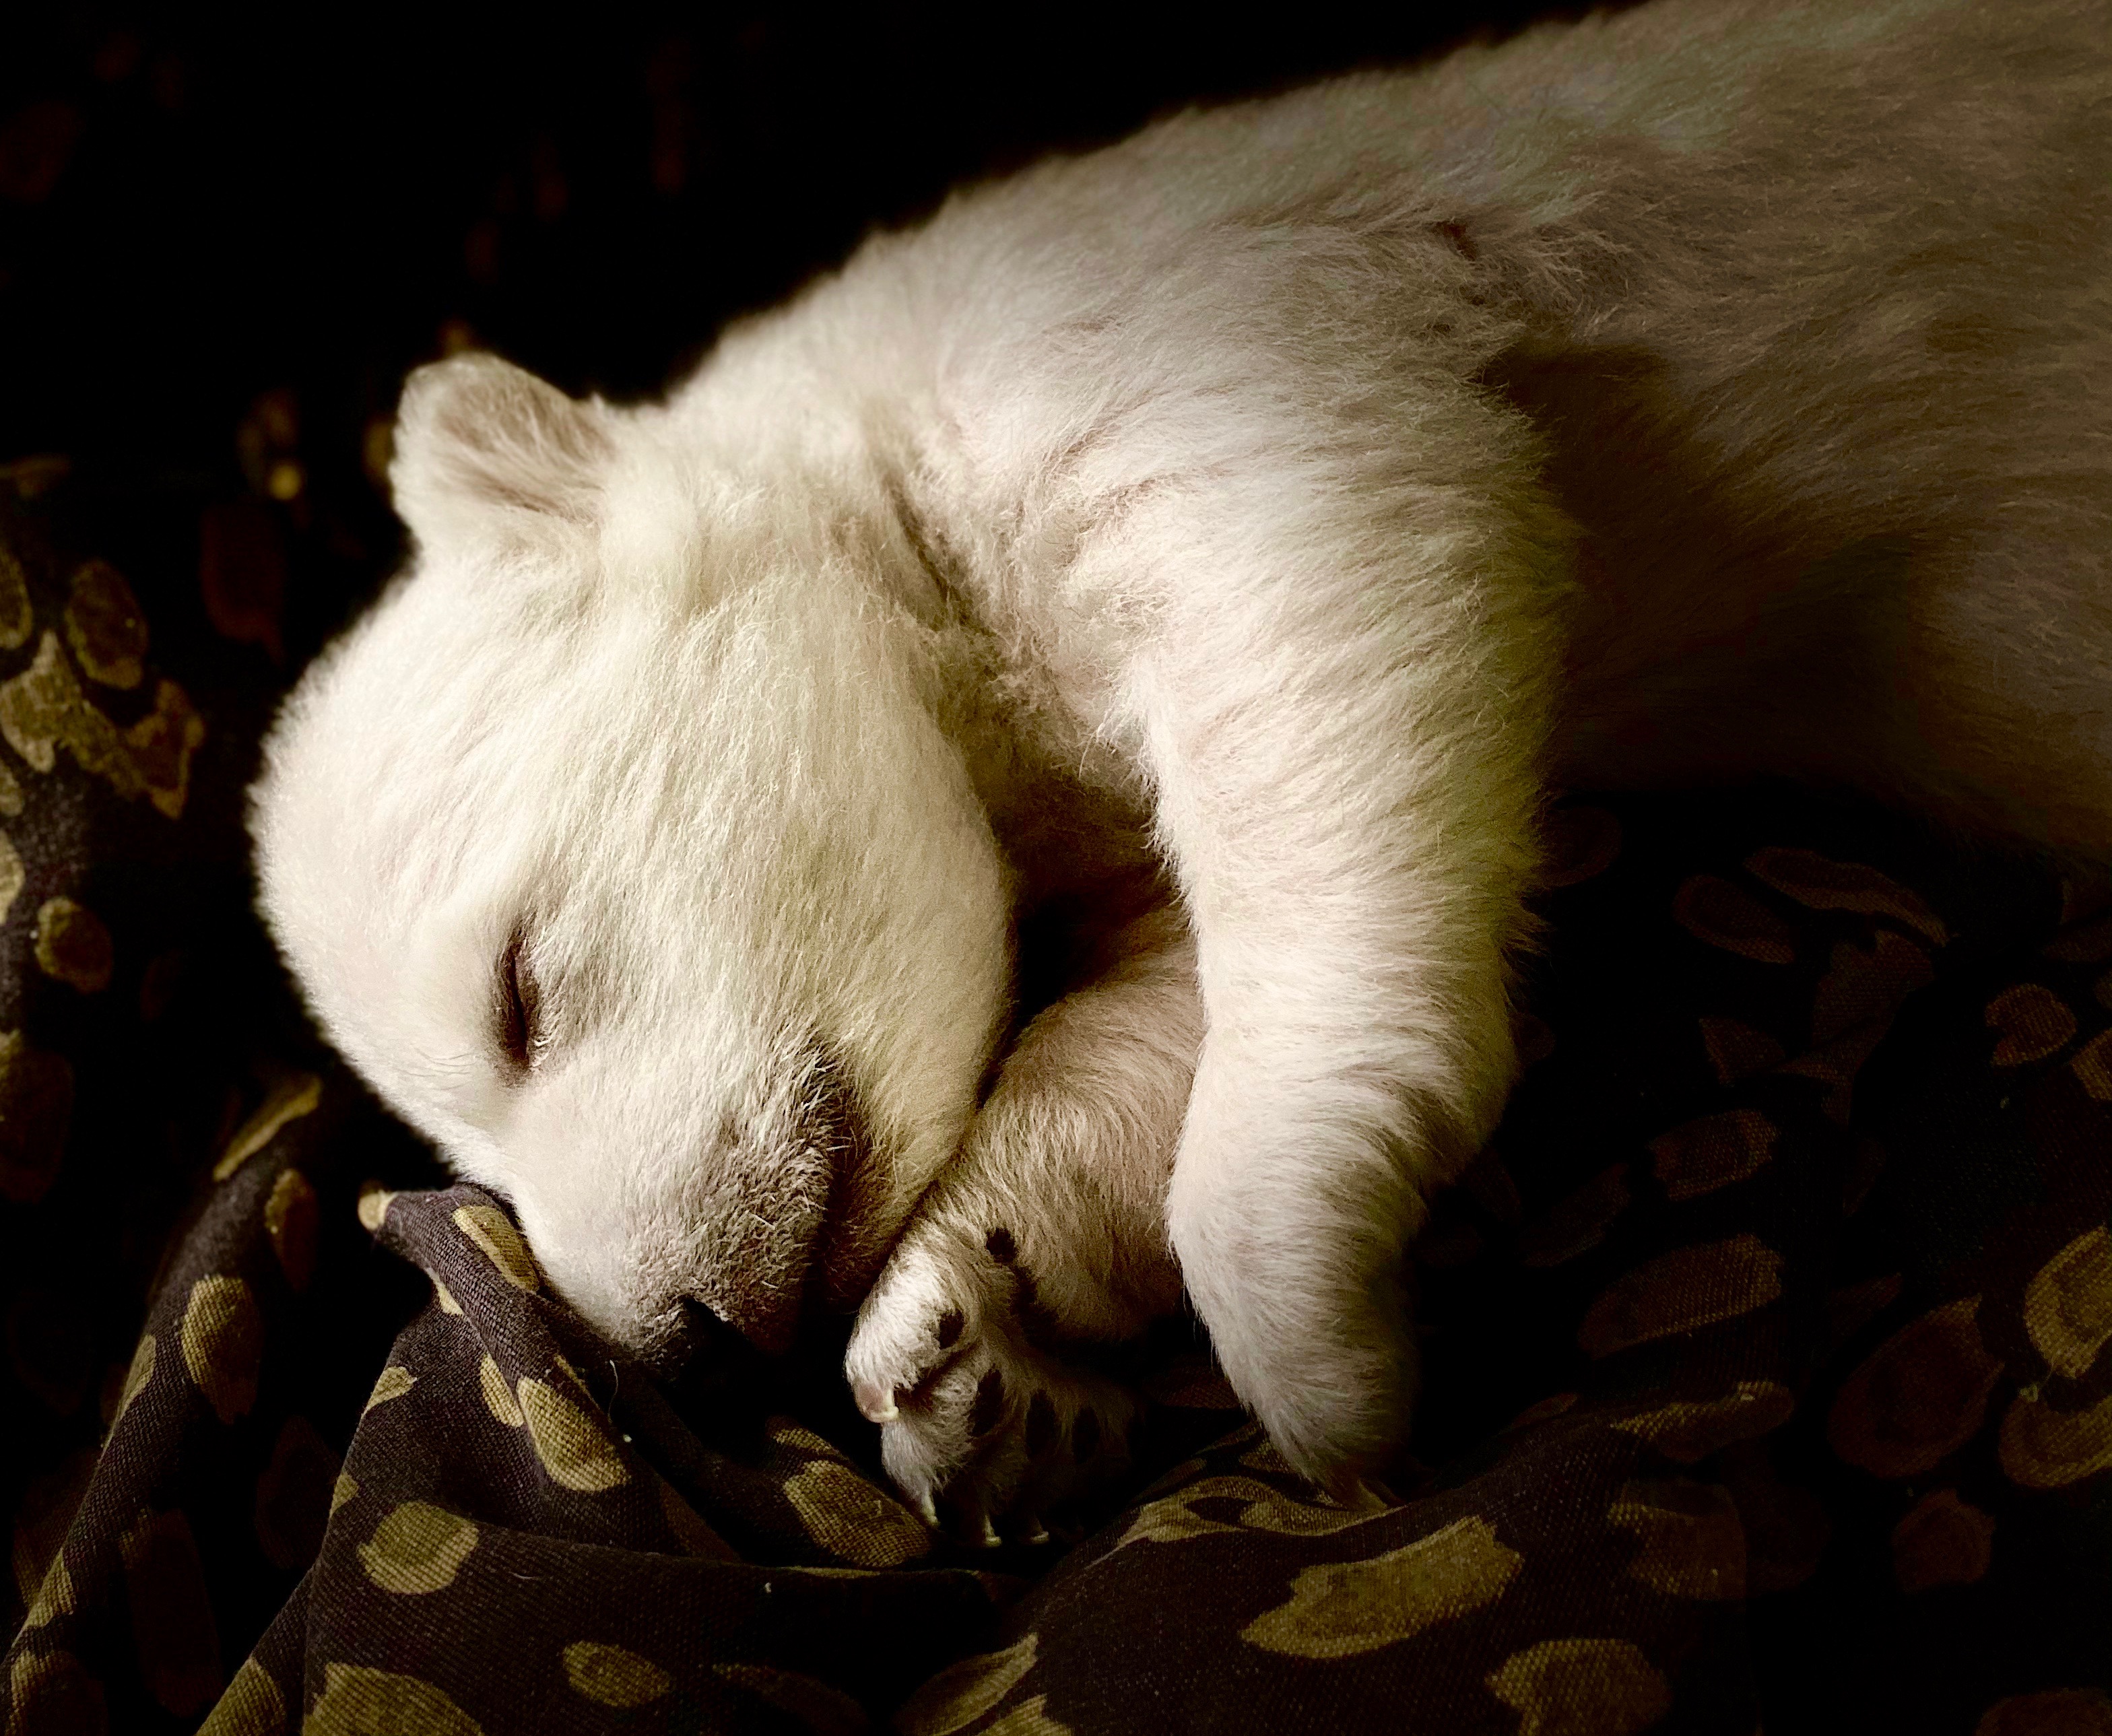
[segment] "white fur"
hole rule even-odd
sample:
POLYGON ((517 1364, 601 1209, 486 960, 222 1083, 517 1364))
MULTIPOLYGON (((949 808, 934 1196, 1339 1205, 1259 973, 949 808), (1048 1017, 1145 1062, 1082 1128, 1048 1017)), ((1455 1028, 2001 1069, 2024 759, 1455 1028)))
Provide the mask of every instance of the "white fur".
MULTIPOLYGON (((1495 1125, 1514 1070, 1506 984, 1550 777, 1631 783, 1787 770, 2088 851, 2112 850, 2112 589, 2105 583, 2112 402, 2112 9, 2084 3, 1661 4, 1154 127, 1125 145, 959 196, 918 232, 878 239, 785 310, 737 328, 663 407, 580 406, 486 357, 425 370, 407 391, 394 480, 420 552, 409 575, 303 682, 273 736, 254 808, 265 911, 328 1029, 375 1084, 470 1174, 508 1193, 556 1285, 613 1337, 650 1348, 692 1295, 765 1339, 781 1338, 810 1268, 844 1302, 863 1293, 924 1190, 960 1154, 867 1311, 852 1369, 892 1429, 927 1363, 932 1311, 998 1294, 974 1227, 1002 1210, 1061 1326, 1122 1331, 1168 1297, 1157 1209, 1229 1375, 1295 1463, 1332 1476, 1372 1463, 1400 1434, 1414 1370, 1391 1275, 1427 1200, 1495 1125), (1092 1001, 1124 969, 1119 948, 970 1124, 1007 1000, 1009 925, 1046 900, 1101 902, 1156 857, 1174 879, 1187 934, 1149 943, 1202 1002, 1092 1001), (537 1064, 512 1073, 494 1047, 494 961, 521 920, 549 1016, 537 1064), (865 1106, 870 1158, 852 1164, 814 1107, 844 1076, 865 1106)), ((958 1430, 919 1461, 934 1488, 966 1463, 958 1430)))

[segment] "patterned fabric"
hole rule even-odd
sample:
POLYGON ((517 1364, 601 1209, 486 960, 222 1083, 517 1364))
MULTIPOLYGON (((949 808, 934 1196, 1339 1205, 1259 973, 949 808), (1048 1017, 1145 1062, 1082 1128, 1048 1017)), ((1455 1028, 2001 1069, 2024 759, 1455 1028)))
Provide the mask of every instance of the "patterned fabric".
POLYGON ((1441 1204, 1415 1253, 1425 1373, 1416 1436, 1372 1511, 1331 1507, 1283 1466, 1177 1323, 1128 1356, 1152 1400, 1130 1482, 1078 1513, 1067 1543, 981 1554, 931 1534, 890 1493, 822 1341, 781 1366, 726 1364, 666 1390, 608 1356, 550 1295, 501 1202, 445 1179, 304 1031, 244 906, 238 797, 277 673, 254 638, 200 630, 200 601, 171 588, 154 621, 112 554, 80 539, 107 503, 18 468, 0 502, 0 1171, 7 1357, 6 1483, 18 1634, 0 1672, 7 1732, 688 1730, 1579 1732, 1915 1729, 1995 1736, 2112 1732, 2112 915, 2095 879, 1946 848, 1901 823, 1782 793, 1569 804, 1554 821, 1561 866, 1523 1032, 1530 1067, 1496 1143, 1441 1204))
POLYGON ((781 1367, 719 1367, 667 1391, 601 1355, 548 1296, 499 1202, 454 1187, 314 1040, 250 913, 240 805, 262 721, 291 669, 390 564, 388 410, 407 367, 484 334, 580 389, 646 390, 717 320, 820 267, 878 210, 913 211, 953 178, 1201 93, 1426 47, 1500 8, 1425 5, 1351 39, 1319 9, 1254 32, 1035 43, 965 84, 946 58, 957 27, 894 12, 792 46, 772 7, 628 36, 614 16, 546 39, 425 16, 401 39, 364 16, 334 66, 271 66, 248 34, 107 28, 61 7, 14 21, 0 138, 0 309, 8 335, 0 457, 0 1520, 8 1527, 0 1734, 627 1731, 1731 1733, 2112 1736, 2112 922, 2101 884, 1965 854, 1887 820, 1780 793, 1572 805, 1524 1034, 1532 1063, 1494 1148, 1441 1204, 1415 1253, 1425 1374, 1416 1434, 1381 1511, 1331 1508, 1282 1468, 1177 1322, 1127 1357, 1151 1396, 1130 1480, 1081 1510, 1057 1547, 976 1553, 928 1535, 890 1493, 822 1341, 781 1367))

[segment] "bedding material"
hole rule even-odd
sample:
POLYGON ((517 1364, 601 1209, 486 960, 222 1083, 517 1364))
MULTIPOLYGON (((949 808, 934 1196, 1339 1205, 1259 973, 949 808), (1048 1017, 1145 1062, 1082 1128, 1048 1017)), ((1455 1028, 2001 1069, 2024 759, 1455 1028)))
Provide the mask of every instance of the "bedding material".
POLYGON ((1416 1248, 1427 1376, 1416 1434, 1374 1510, 1329 1505, 1239 1415, 1190 1327, 1127 1352, 1153 1402, 1127 1475, 1047 1544, 979 1551, 931 1533, 892 1495, 836 1373, 843 1325, 818 1320, 788 1361, 720 1361, 667 1388, 610 1357, 551 1297, 503 1201, 444 1179, 307 1034, 248 912, 237 796, 280 672, 257 636, 273 607, 255 518, 189 540, 176 506, 113 494, 48 462, 0 475, 0 1277, 13 1641, 0 1675, 7 1733, 146 1731, 2112 1731, 2112 975, 2108 888, 2092 874, 1973 853, 1878 813, 1778 790, 1567 802, 1551 819, 1562 867, 1524 1001, 1527 1073, 1502 1129, 1416 1248))

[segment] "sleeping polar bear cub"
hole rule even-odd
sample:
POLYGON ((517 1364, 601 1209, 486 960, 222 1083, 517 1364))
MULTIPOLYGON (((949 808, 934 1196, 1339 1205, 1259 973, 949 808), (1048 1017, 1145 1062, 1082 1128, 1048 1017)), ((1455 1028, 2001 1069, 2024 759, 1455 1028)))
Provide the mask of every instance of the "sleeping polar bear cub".
POLYGON ((356 1066, 466 1174, 508 1196, 557 1289, 610 1338, 671 1366, 707 1314, 776 1348, 808 1301, 861 1309, 847 1374, 906 1490, 1025 1522, 1076 1468, 1118 1447, 1129 1401, 1064 1360, 1064 1342, 1130 1335, 1189 1291, 1231 1380, 1292 1462, 1345 1493, 1401 1438, 1416 1366, 1397 1275, 1429 1200, 1493 1129, 1515 1070, 1507 987, 1550 780, 1631 784, 1781 771, 1861 787, 1964 825, 2112 852, 2112 128, 2103 4, 1664 5, 1156 125, 1127 143, 958 197, 917 232, 880 237, 782 311, 741 325, 664 404, 577 402, 489 356, 421 369, 404 391, 393 481, 416 550, 408 574, 303 679, 274 731, 253 810, 264 911, 325 1027, 356 1066), (1014 938, 1024 920, 1072 934, 1055 998, 1013 1033, 1014 938))

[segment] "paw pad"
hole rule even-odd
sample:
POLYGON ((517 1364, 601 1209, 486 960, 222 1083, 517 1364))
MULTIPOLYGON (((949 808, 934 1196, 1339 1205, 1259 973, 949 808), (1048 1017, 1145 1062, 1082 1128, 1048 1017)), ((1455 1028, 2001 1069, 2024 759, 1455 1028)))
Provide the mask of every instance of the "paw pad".
POLYGON ((1029 1407, 1024 1431, 1025 1448, 1030 1459, 1040 1459, 1054 1443, 1058 1427, 1058 1420, 1054 1404, 1047 1392, 1036 1392, 1029 1407))
POLYGON ((1110 1467, 1126 1438, 1136 1401, 1102 1378, 1067 1365, 1033 1329, 1039 1309, 1013 1229, 1000 1224, 982 1231, 934 1233, 907 1240, 866 1304, 845 1361, 854 1398, 867 1419, 881 1425, 882 1461, 913 1504, 954 1515, 974 1541, 995 1542, 991 1518, 1010 1512, 1026 1537, 1039 1534, 1038 1515, 1110 1467))

